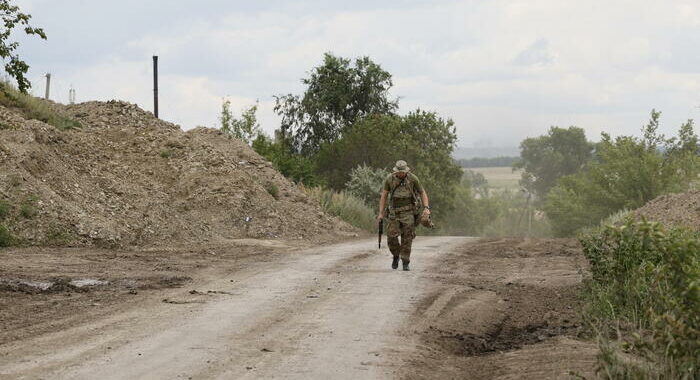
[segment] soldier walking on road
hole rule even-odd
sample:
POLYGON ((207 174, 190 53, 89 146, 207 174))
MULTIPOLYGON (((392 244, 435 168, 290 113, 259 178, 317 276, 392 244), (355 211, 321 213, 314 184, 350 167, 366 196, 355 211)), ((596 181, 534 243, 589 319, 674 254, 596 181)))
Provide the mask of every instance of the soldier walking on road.
POLYGON ((384 219, 387 210, 389 219, 387 237, 390 250, 393 256, 392 263, 392 268, 397 270, 400 257, 404 271, 408 271, 409 267, 412 242, 415 236, 416 220, 419 217, 426 220, 430 214, 430 209, 428 196, 417 177, 411 173, 407 163, 399 159, 393 169, 393 173, 387 177, 382 190, 379 205, 379 213, 377 220, 384 219))

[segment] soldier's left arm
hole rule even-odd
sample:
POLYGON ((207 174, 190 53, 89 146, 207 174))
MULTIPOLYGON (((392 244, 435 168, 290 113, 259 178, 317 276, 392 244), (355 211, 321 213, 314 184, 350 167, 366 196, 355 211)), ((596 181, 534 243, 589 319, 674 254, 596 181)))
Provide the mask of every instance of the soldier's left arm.
POLYGON ((429 199, 426 191, 424 189, 421 193, 422 204, 424 205, 424 212, 428 214, 430 214, 429 203, 429 199))
POLYGON ((423 187, 420 181, 417 176, 414 175, 413 178, 414 183, 416 187, 416 189, 419 193, 421 198, 422 204, 424 206, 424 210, 423 212, 430 214, 429 205, 429 199, 427 193, 423 187))

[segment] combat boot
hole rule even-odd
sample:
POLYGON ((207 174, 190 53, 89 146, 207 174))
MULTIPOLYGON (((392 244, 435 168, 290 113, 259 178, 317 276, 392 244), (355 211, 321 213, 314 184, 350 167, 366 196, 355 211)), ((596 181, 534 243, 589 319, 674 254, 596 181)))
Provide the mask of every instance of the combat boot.
POLYGON ((403 267, 403 271, 408 271, 410 270, 409 265, 410 261, 407 260, 403 260, 402 263, 403 267))
POLYGON ((392 269, 397 269, 398 267, 399 262, 399 258, 398 256, 394 256, 392 260, 392 264, 391 265, 392 269))

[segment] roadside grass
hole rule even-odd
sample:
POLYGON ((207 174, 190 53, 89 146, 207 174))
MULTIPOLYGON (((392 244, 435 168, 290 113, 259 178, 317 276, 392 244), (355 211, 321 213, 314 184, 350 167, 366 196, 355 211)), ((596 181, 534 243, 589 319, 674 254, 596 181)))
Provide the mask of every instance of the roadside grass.
POLYGON ((700 377, 700 290, 700 233, 680 228, 666 229, 656 222, 636 221, 629 216, 621 223, 621 215, 615 215, 608 222, 618 219, 616 223, 585 232, 580 238, 586 256, 590 263, 591 277, 586 280, 581 294, 583 299, 582 316, 601 349, 598 359, 598 375, 604 378, 644 379, 651 378, 694 379, 700 377))
POLYGON ((8 216, 10 211, 10 205, 7 201, 3 200, 0 200, 0 220, 1 220, 8 216))
POLYGON ((81 124, 76 120, 62 116, 53 110, 52 110, 48 101, 38 98, 28 94, 24 94, 20 92, 9 83, 4 81, 0 81, 0 104, 8 108, 21 112, 26 119, 33 119, 41 121, 61 129, 81 128, 81 124))
POLYGON ((363 200, 347 192, 337 192, 319 187, 307 188, 305 186, 304 190, 307 195, 317 200, 324 212, 340 218, 355 227, 371 232, 376 228, 375 223, 375 211, 365 204, 363 200))
POLYGON ((11 245, 12 243, 12 238, 10 233, 6 227, 2 224, 0 224, 0 247, 6 247, 11 245))

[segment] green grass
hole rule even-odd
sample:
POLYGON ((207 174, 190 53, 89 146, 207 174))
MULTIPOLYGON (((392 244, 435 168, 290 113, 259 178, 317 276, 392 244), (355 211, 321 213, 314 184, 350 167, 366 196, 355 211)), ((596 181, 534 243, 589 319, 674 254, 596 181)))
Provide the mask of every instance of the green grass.
POLYGON ((54 126, 60 129, 68 129, 81 127, 80 123, 73 119, 65 117, 59 114, 52 109, 48 101, 26 94, 21 93, 10 84, 6 82, 0 82, 0 104, 8 108, 16 110, 23 114, 26 119, 33 119, 41 121, 54 126))
POLYGON ((169 158, 173 156, 173 151, 169 150, 161 150, 160 152, 160 156, 163 158, 169 158))
POLYGON ((4 225, 0 224, 0 247, 6 247, 11 245, 12 241, 11 235, 10 234, 8 230, 4 225))
POLYGON ((277 200, 278 198, 279 200, 279 189, 277 185, 271 182, 266 187, 266 191, 277 200))
POLYGON ((1 220, 8 216, 10 211, 10 205, 7 201, 3 200, 0 200, 0 220, 1 220))
POLYGON ((512 167, 487 167, 483 168, 470 168, 465 170, 471 170, 482 174, 488 182, 490 189, 498 191, 519 189, 519 181, 521 177, 521 170, 513 171, 512 167))
POLYGON ((370 232, 374 231, 376 227, 375 216, 375 211, 365 204, 363 200, 347 192, 337 192, 319 187, 304 189, 307 195, 317 200, 325 213, 338 217, 353 226, 370 232))

